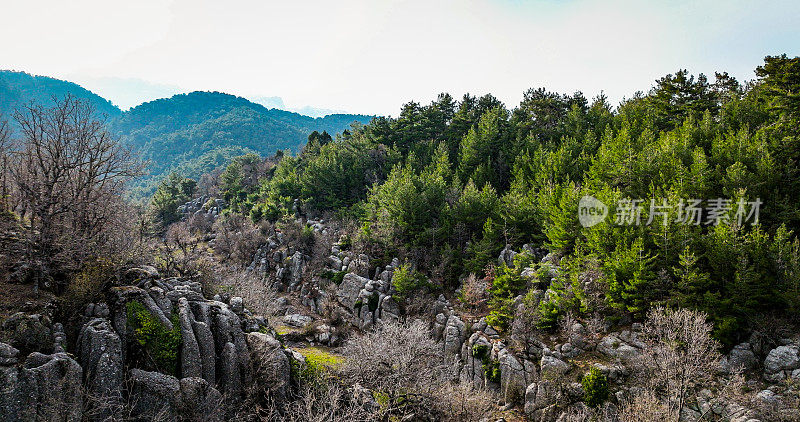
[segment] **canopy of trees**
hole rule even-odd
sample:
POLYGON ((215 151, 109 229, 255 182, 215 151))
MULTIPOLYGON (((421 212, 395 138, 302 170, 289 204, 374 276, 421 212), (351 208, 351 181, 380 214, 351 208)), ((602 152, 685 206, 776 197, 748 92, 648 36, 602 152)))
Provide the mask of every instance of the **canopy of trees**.
POLYGON ((332 140, 314 138, 298 157, 284 157, 249 200, 252 217, 274 219, 291 212, 295 198, 310 211, 333 211, 360 220, 363 238, 380 250, 403 251, 418 258, 420 267, 441 275, 443 283, 456 285, 458 276, 486 269, 505 245, 543 244, 562 258, 562 267, 575 269, 576 274, 565 274, 542 312, 552 319, 566 312, 599 312, 613 318, 640 317, 654 304, 687 306, 708 312, 716 326, 715 336, 727 343, 755 312, 800 310, 800 246, 795 235, 800 227, 800 178, 798 174, 800 115, 800 58, 767 57, 755 81, 743 85, 725 73, 715 74, 714 80, 682 70, 659 79, 649 92, 635 95, 614 108, 601 96, 590 101, 581 94, 564 95, 537 89, 528 91, 520 105, 510 110, 493 96, 465 96, 458 102, 446 93, 427 106, 409 102, 397 118, 381 118, 332 140), (714 217, 701 213, 702 224, 681 224, 677 207, 664 211, 649 226, 643 222, 663 199, 674 205, 691 198, 730 200, 728 210, 714 217), (578 222, 578 202, 588 194, 610 206, 607 222, 585 229, 578 222), (616 206, 626 199, 641 199, 642 225, 614 225, 616 206), (577 273, 589 269, 602 275, 601 303, 589 301, 577 273), (739 222, 736 204, 762 201, 758 224, 739 222))

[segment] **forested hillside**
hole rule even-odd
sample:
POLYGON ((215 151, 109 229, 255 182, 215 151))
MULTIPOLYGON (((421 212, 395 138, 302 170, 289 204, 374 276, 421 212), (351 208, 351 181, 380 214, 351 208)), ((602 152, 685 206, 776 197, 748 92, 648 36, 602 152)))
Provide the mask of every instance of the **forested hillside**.
POLYGON ((757 315, 772 313, 795 317, 800 309, 800 247, 795 235, 800 227, 800 152, 799 59, 768 57, 753 82, 742 84, 725 74, 693 76, 682 70, 659 79, 647 94, 637 94, 615 107, 601 97, 589 100, 580 93, 560 94, 537 88, 526 92, 522 103, 510 109, 492 96, 465 96, 458 102, 445 93, 429 105, 406 103, 398 118, 379 118, 337 140, 310 142, 298 157, 285 157, 240 204, 233 194, 234 205, 257 221, 264 218, 274 221, 291 212, 298 199, 304 211, 318 213, 331 212, 358 222, 358 235, 377 256, 400 253, 434 279, 441 290, 456 289, 464 276, 495 277, 489 301, 489 322, 506 328, 514 317, 513 300, 531 287, 513 269, 491 265, 505 246, 541 245, 561 257, 561 271, 532 321, 541 328, 555 327, 563 314, 600 315, 620 321, 639 318, 650 308, 660 304, 694 308, 708 313, 715 325, 715 336, 729 345, 741 340, 757 315), (606 222, 589 227, 579 225, 579 202, 584 195, 597 198, 610 208, 606 222), (687 219, 690 203, 700 210, 687 219))
POLYGON ((348 129, 353 122, 368 123, 373 116, 342 114, 334 114, 319 119, 275 109, 268 109, 243 98, 217 92, 195 92, 149 102, 125 112, 121 111, 109 101, 73 83, 42 76, 34 76, 20 72, 1 71, 0 76, 0 113, 10 121, 12 129, 16 128, 15 120, 11 118, 16 110, 31 104, 52 105, 55 99, 63 99, 66 94, 88 102, 99 116, 105 116, 110 131, 129 145, 148 162, 148 174, 136 181, 132 194, 136 197, 152 196, 155 184, 168 172, 175 171, 195 178, 225 163, 234 157, 250 152, 268 156, 280 150, 299 151, 305 143, 309 134, 314 130, 336 134, 348 129))
POLYGON ((113 118, 122 112, 109 101, 73 83, 44 76, 36 76, 23 72, 0 70, 0 113, 4 114, 9 119, 13 111, 31 103, 50 105, 54 103, 54 98, 59 99, 68 94, 91 103, 97 112, 113 118))
POLYGON ((12 116, 24 130, 14 136, 0 120, 0 200, 0 420, 12 420, 411 421, 800 422, 800 57, 767 56, 752 81, 739 82, 723 72, 710 78, 680 70, 656 80, 651 88, 613 106, 606 98, 529 89, 513 108, 490 95, 440 96, 430 104, 406 103, 397 118, 379 117, 331 135, 352 117, 307 118, 263 108, 238 97, 202 91, 147 103, 108 122, 91 113, 92 103, 71 96, 12 116), (130 185, 147 167, 127 146, 143 152, 163 177, 144 179, 156 188, 145 208, 130 199, 130 185))

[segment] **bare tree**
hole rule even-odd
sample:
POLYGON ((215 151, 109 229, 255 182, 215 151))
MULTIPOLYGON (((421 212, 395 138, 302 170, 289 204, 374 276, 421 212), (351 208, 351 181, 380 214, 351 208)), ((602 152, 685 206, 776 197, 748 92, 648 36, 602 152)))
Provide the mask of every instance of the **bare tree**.
POLYGON ((345 359, 339 374, 346 383, 352 385, 359 384, 385 397, 385 405, 381 409, 383 420, 440 420, 477 421, 483 419, 496 398, 485 392, 472 391, 470 396, 466 393, 469 387, 451 383, 453 363, 443 358, 441 346, 431 338, 427 324, 416 320, 404 324, 384 323, 376 330, 351 339, 342 349, 345 359))
POLYGON ((79 266, 88 256, 93 255, 104 246, 108 229, 118 212, 125 183, 143 172, 143 164, 134 157, 130 149, 124 147, 106 130, 104 120, 96 116, 92 106, 71 96, 67 96, 50 108, 32 104, 13 114, 21 133, 19 141, 10 152, 13 160, 9 170, 15 191, 14 195, 18 208, 30 223, 31 242, 34 246, 30 259, 40 264, 46 273, 53 269, 73 268, 79 266))
MULTIPOLYGON (((640 337, 645 344, 636 369, 640 372, 636 378, 644 389, 623 405, 620 420, 662 420, 666 421, 693 420, 703 420, 710 416, 702 412, 695 417, 683 411, 687 404, 695 399, 703 388, 713 388, 717 394, 708 400, 724 405, 744 401, 743 389, 743 377, 738 372, 723 380, 719 379, 718 369, 722 357, 719 343, 711 337, 713 325, 707 321, 707 315, 701 312, 685 309, 673 310, 659 307, 651 310, 640 337)), ((738 406, 720 406, 734 413, 741 413, 745 409, 738 406)), ((728 417, 736 417, 742 414, 729 414, 728 417)))
POLYGON ((8 210, 8 197, 10 192, 8 185, 8 178, 9 156, 11 140, 11 131, 8 122, 4 116, 0 115, 0 164, 2 167, 0 170, 0 176, 2 185, 0 187, 0 201, 2 201, 3 210, 8 210))

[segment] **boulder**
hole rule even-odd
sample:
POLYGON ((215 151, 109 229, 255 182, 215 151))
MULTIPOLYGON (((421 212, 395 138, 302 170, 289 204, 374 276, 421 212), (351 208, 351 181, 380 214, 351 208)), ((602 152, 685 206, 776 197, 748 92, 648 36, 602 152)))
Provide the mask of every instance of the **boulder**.
POLYGON ((558 378, 569 371, 569 365, 565 362, 553 356, 548 355, 544 355, 541 359, 540 365, 541 369, 541 378, 549 380, 553 380, 558 378))
POLYGON ((523 402, 527 385, 532 382, 536 374, 535 365, 530 361, 518 359, 506 349, 502 349, 498 354, 498 359, 500 366, 501 373, 500 378, 500 388, 506 403, 523 402))
POLYGON ((230 304, 230 308, 234 313, 238 314, 242 314, 245 311, 243 298, 234 296, 236 297, 231 297, 229 304, 230 304))
POLYGON ((780 346, 770 351, 764 362, 764 377, 767 381, 776 382, 782 381, 795 369, 800 368, 800 348, 797 346, 785 345, 787 346, 780 346))
POLYGON ((250 333, 246 336, 251 355, 251 368, 258 392, 263 397, 270 397, 278 408, 282 409, 286 403, 290 386, 290 367, 289 360, 280 342, 265 333, 250 333))
POLYGON ((14 314, 3 322, 2 326, 5 331, 10 332, 10 344, 19 350, 24 355, 34 352, 49 353, 53 352, 55 338, 51 329, 51 324, 49 318, 36 314, 30 315, 20 312, 14 314))
POLYGON ((284 316, 283 321, 286 324, 291 326, 296 327, 302 328, 311 323, 314 320, 309 316, 298 314, 292 314, 284 316))
POLYGON ((534 417, 535 413, 554 404, 557 398, 557 387, 553 381, 543 380, 544 381, 535 382, 531 384, 526 388, 525 397, 524 411, 527 416, 533 420, 541 420, 534 417))
POLYGON ((754 352, 752 351, 749 343, 741 343, 733 348, 728 355, 724 369, 728 372, 739 370, 748 371, 754 368, 758 362, 754 352))
MULTIPOLYGON (((124 376, 122 349, 122 343, 120 337, 114 330, 109 320, 101 318, 95 318, 84 325, 80 332, 77 344, 80 361, 83 368, 84 381, 88 392, 94 397, 107 402, 118 402, 121 398, 124 376)), ((100 419, 104 419, 112 415, 108 412, 101 412, 100 419)))
POLYGON ((180 350, 180 373, 183 378, 192 377, 203 377, 203 372, 200 348, 193 327, 194 318, 189 306, 187 298, 180 298, 178 302, 178 312, 180 324, 182 346, 180 350))
POLYGON ((28 421, 81 421, 83 417, 83 401, 81 381, 82 370, 79 364, 65 353, 46 355, 36 352, 28 356, 23 366, 0 367, 0 420, 5 422, 28 421))
POLYGON ((343 278, 342 282, 338 287, 336 295, 340 303, 349 309, 354 309, 355 305, 358 300, 359 294, 362 289, 370 280, 352 272, 348 272, 343 278))
POLYGON ((448 319, 444 331, 444 350, 445 354, 456 355, 460 353, 462 344, 466 338, 467 333, 465 325, 457 315, 451 315, 448 319))
POLYGON ((180 380, 170 375, 133 369, 130 373, 132 402, 134 406, 132 413, 134 417, 175 421, 180 420, 201 420, 217 421, 222 420, 222 395, 213 387, 201 378, 184 378, 180 380))
POLYGON ((634 358, 639 355, 640 351, 639 349, 625 342, 619 336, 611 334, 605 337, 596 346, 597 351, 611 358, 623 360, 629 360, 634 358))
POLYGON ((216 382, 216 355, 213 335, 207 323, 193 320, 192 324, 193 330, 196 336, 199 351, 202 370, 202 377, 213 386, 216 382))

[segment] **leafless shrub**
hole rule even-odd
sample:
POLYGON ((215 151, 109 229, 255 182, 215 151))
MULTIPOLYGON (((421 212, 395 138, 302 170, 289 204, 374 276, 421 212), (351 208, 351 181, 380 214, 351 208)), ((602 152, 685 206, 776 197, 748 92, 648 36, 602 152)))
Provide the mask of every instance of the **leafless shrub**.
POLYGON ((213 225, 216 236, 214 244, 214 249, 216 253, 222 257, 224 261, 236 266, 243 267, 247 266, 252 261, 253 256, 260 246, 264 244, 266 240, 260 228, 254 224, 248 217, 240 214, 231 214, 218 219, 213 225))
POLYGON ((620 410, 619 417, 619 422, 653 422, 674 421, 679 420, 678 410, 671 407, 663 401, 652 391, 643 390, 623 403, 620 410))
POLYGON ((490 393, 470 391, 469 387, 450 383, 451 364, 443 358, 440 345, 431 338, 426 324, 417 319, 403 324, 393 323, 384 324, 376 330, 351 339, 342 349, 345 360, 338 373, 346 383, 363 385, 382 396, 381 413, 385 418, 411 418, 408 420, 456 420, 460 421, 477 420, 483 418, 495 399, 490 393))
POLYGON ((211 232, 214 225, 214 218, 204 213, 196 213, 187 219, 188 227, 193 233, 197 233, 202 234, 211 232))
POLYGON ((335 380, 327 379, 320 383, 302 385, 296 395, 295 399, 291 401, 282 409, 275 405, 259 406, 260 405, 248 406, 241 409, 234 419, 246 421, 274 421, 297 422, 364 422, 380 420, 374 408, 359 400, 352 388, 346 388, 335 380))
MULTIPOLYGON (((631 417, 637 414, 644 420, 678 421, 681 417, 680 412, 690 402, 705 388, 715 388, 715 396, 707 398, 710 402, 722 405, 744 401, 743 378, 739 373, 720 381, 717 372, 722 356, 719 351, 719 343, 711 338, 712 324, 708 323, 704 313, 685 309, 672 310, 664 308, 654 308, 650 313, 643 327, 641 338, 645 345, 634 369, 639 372, 635 378, 646 391, 635 396, 623 406, 622 417, 631 417)), ((698 420, 705 418, 709 415, 701 415, 698 420)), ((687 421, 692 417, 684 416, 687 421)))
POLYGON ((199 267, 202 263, 204 256, 207 252, 199 237, 194 234, 189 228, 188 223, 182 221, 170 225, 164 237, 158 246, 158 253, 163 269, 166 274, 174 274, 186 278, 195 278, 200 274, 199 267))
POLYGON ((564 422, 606 422, 617 421, 617 411, 616 407, 606 402, 605 404, 596 408, 592 408, 587 406, 579 405, 568 406, 565 412, 559 417, 559 421, 564 422))
POLYGON ((289 246, 301 251, 306 254, 310 255, 313 251, 314 245, 316 240, 316 236, 314 231, 311 227, 307 226, 301 222, 292 218, 285 218, 276 224, 277 229, 283 233, 285 240, 289 246))
POLYGON ((571 328, 577 321, 573 312, 571 310, 566 312, 564 316, 559 320, 559 332, 563 337, 568 337, 571 331, 571 328))
POLYGON ((595 312, 590 317, 586 319, 585 324, 588 332, 592 335, 596 335, 602 333, 604 329, 604 324, 603 319, 600 314, 595 312))
POLYGON ((488 298, 487 285, 486 281, 478 278, 473 272, 466 277, 462 283, 460 293, 458 298, 461 303, 471 311, 480 311, 485 310, 488 298))
POLYGON ((477 390, 466 384, 454 384, 438 382, 436 390, 431 394, 434 397, 433 404, 442 416, 442 421, 464 422, 485 420, 497 401, 497 397, 492 393, 484 389, 477 390))
POLYGON ((330 325, 339 329, 344 329, 349 328, 352 317, 352 313, 351 313, 338 303, 336 299, 331 296, 327 296, 323 300, 320 306, 321 314, 330 325))
POLYGON ((430 336, 427 324, 417 319, 404 324, 390 323, 384 324, 376 330, 351 339, 342 349, 345 362, 341 369, 342 376, 352 384, 358 383, 368 388, 386 392, 398 392, 405 389, 432 385, 438 371, 444 370, 441 348, 430 336))
POLYGON ((255 314, 267 317, 275 315, 278 310, 276 303, 278 297, 277 293, 269 288, 263 280, 255 274, 248 272, 238 271, 237 270, 222 270, 223 274, 220 282, 222 287, 228 289, 232 295, 242 297, 247 308, 255 314))

